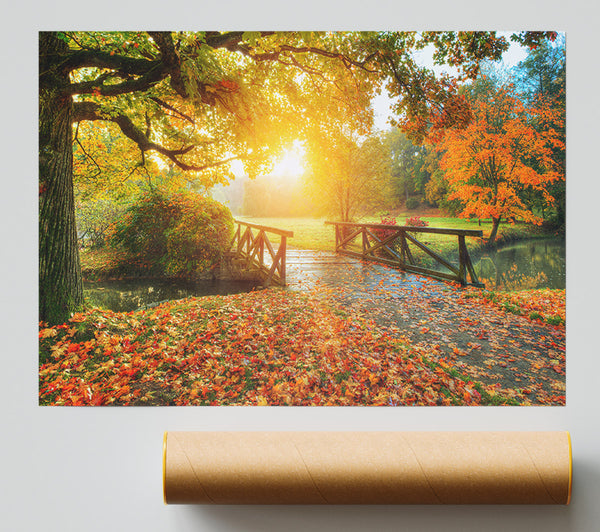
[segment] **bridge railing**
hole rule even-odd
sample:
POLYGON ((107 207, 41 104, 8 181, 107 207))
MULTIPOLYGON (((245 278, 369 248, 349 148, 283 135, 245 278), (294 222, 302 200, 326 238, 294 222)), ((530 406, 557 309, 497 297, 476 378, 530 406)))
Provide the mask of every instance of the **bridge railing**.
POLYGON ((457 281, 463 285, 471 284, 480 287, 484 286, 478 279, 468 251, 465 237, 483 237, 483 231, 379 224, 364 224, 344 222, 333 222, 327 221, 326 224, 335 225, 335 248, 338 253, 391 265, 407 271, 445 280, 457 281), (424 243, 418 240, 415 234, 449 235, 457 237, 458 253, 458 265, 454 264, 431 249, 424 243), (413 253, 415 247, 433 259, 434 265, 442 266, 445 271, 436 270, 418 264, 413 253))
POLYGON ((241 262, 243 267, 248 270, 256 270, 265 287, 273 283, 285 286, 286 282, 286 261, 287 237, 293 237, 293 232, 276 228, 235 220, 237 228, 230 244, 230 252, 241 262), (279 237, 279 242, 272 242, 269 238, 268 233, 279 237))

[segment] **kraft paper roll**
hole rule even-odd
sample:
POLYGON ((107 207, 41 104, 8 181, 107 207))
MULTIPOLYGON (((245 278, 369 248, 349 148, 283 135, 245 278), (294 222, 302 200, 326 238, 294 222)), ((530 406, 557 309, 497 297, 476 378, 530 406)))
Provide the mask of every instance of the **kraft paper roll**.
POLYGON ((165 503, 194 504, 568 504, 570 500, 572 467, 570 435, 566 432, 169 432, 164 435, 163 478, 165 503))

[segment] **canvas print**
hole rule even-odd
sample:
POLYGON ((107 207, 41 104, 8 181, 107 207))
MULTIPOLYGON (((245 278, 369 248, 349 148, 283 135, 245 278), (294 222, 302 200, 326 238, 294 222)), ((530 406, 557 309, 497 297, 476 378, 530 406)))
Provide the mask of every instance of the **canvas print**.
POLYGON ((565 34, 552 31, 417 31, 345 32, 245 31, 92 32, 39 32, 39 405, 291 405, 332 406, 565 405, 565 383, 565 107, 566 73, 565 34))

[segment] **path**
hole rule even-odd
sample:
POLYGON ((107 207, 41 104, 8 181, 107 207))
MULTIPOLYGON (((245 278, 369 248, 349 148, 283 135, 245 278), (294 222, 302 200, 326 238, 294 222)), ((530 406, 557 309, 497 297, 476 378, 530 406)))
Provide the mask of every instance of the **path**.
POLYGON ((317 290, 321 294, 333 297, 351 311, 364 313, 378 324, 407 339, 430 358, 438 360, 445 357, 455 367, 475 380, 490 385, 496 384, 502 392, 515 397, 520 404, 565 404, 565 328, 534 323, 524 317, 506 313, 494 306, 487 306, 464 297, 465 290, 443 282, 407 273, 379 264, 363 261, 329 252, 289 249, 287 256, 287 283, 291 290, 317 290))

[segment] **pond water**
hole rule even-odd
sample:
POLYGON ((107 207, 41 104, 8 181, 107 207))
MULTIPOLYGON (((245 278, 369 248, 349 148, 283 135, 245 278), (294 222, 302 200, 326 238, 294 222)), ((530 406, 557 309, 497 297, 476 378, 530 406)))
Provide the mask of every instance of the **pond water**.
POLYGON ((503 290, 513 290, 539 288, 555 288, 564 289, 566 282, 566 248, 564 239, 546 239, 520 242, 507 245, 496 250, 477 253, 472 253, 472 261, 479 279, 491 288, 503 290))
MULTIPOLYGON (((521 241, 492 251, 471 252, 471 257, 478 277, 489 288, 500 290, 517 290, 537 288, 565 288, 566 276, 566 262, 565 241, 561 239, 521 241)), ((84 282, 84 293, 86 300, 90 305, 117 311, 131 311, 144 307, 153 306, 161 302, 195 296, 223 295, 247 292, 258 287, 259 283, 253 281, 205 280, 195 282, 169 279, 126 279, 95 282, 84 282)), ((294 276, 294 272, 303 274, 301 286, 305 288, 310 285, 305 277, 314 269, 319 261, 309 260, 310 264, 296 263, 291 256, 288 271, 290 285, 298 284, 298 280, 294 276)), ((324 274, 318 269, 317 277, 324 274)), ((347 264, 346 270, 352 266, 347 264)))
POLYGON ((86 302, 91 305, 119 312, 126 312, 149 306, 153 306, 164 301, 181 299, 194 296, 225 295, 251 291, 258 284, 252 281, 232 281, 214 280, 186 281, 175 279, 126 279, 122 280, 115 280, 83 283, 86 302))

